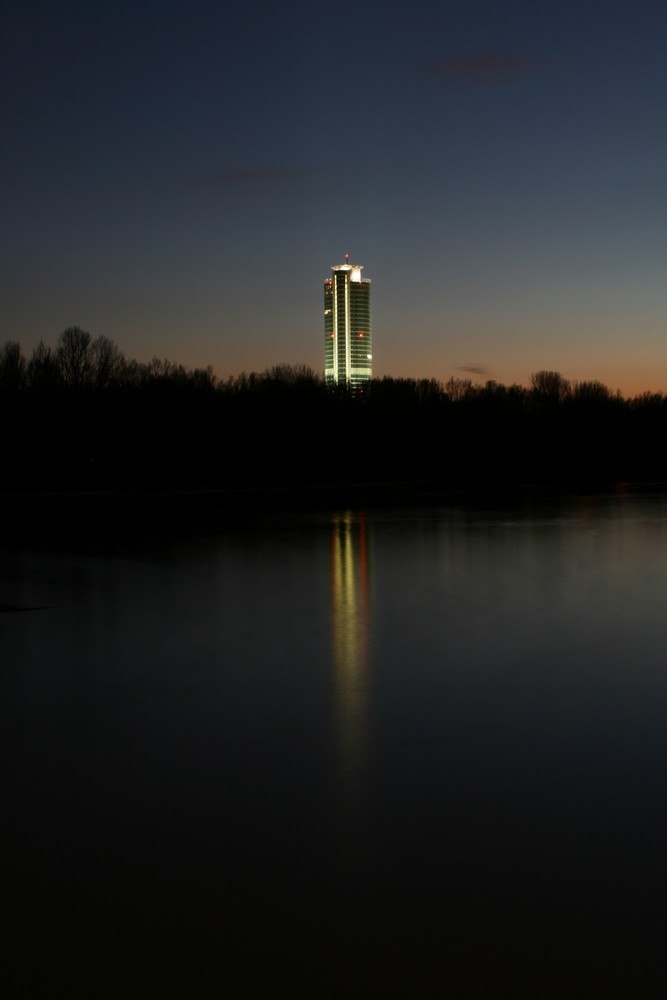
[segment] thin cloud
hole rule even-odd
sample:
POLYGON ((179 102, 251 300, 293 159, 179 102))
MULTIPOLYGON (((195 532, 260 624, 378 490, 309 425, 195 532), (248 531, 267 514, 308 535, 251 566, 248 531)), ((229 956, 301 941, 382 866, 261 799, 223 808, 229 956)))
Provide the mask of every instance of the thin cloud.
POLYGON ((490 373, 490 369, 483 365, 472 363, 466 363, 468 364, 459 365, 455 370, 468 374, 481 375, 487 375, 490 373))
POLYGON ((430 79, 442 82, 450 86, 463 86, 485 84, 490 85, 510 83, 534 70, 538 64, 535 60, 518 53, 498 51, 475 52, 431 60, 421 66, 422 73, 430 79))

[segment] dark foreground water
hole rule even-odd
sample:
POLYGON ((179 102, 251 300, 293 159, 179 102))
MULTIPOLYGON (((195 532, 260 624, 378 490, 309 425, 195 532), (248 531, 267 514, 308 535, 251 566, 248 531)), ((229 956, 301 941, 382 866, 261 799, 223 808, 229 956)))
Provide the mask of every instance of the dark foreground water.
POLYGON ((454 509, 353 512, 237 522, 213 535, 102 538, 6 548, 0 552, 2 728, 10 742, 3 792, 5 940, 12 956, 3 973, 11 997, 83 996, 204 997, 532 997, 663 996, 667 982, 665 958, 667 818, 667 504, 660 498, 586 498, 501 512, 454 509))

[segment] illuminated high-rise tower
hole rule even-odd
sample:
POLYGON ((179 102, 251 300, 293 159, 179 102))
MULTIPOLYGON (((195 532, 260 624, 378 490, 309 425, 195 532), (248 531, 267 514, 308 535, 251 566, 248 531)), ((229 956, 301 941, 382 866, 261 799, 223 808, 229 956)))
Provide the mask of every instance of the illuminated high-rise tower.
POLYGON ((361 277, 362 266, 349 264, 349 255, 345 254, 345 263, 331 266, 332 276, 324 282, 325 372, 325 385, 345 387, 354 393, 361 392, 372 377, 372 340, 371 327, 370 280, 361 277))

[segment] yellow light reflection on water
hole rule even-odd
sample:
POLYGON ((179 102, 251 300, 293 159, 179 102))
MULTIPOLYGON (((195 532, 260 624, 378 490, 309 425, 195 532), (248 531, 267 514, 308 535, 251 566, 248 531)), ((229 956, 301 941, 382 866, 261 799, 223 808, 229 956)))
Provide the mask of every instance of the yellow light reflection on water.
POLYGON ((358 788, 364 771, 368 745, 368 693, 370 609, 369 604, 369 573, 367 527, 365 514, 345 513, 333 515, 331 541, 331 589, 332 645, 335 691, 335 724, 342 783, 348 793, 358 788))

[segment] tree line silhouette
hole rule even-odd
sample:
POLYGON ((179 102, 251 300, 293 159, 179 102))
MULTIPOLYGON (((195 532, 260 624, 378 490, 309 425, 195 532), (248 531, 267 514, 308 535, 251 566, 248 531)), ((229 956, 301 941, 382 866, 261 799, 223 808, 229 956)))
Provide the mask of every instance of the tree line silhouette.
POLYGON ((372 381, 366 394, 355 396, 326 390, 322 377, 303 365, 277 365, 264 371, 217 380, 212 369, 189 369, 163 359, 142 363, 126 358, 112 340, 72 327, 62 332, 54 349, 41 342, 26 359, 18 343, 8 340, 0 349, 0 414, 3 430, 2 492, 247 490, 402 486, 426 491, 495 490, 538 487, 593 488, 618 482, 663 483, 667 480, 667 396, 648 392, 628 400, 597 381, 571 382, 555 371, 533 373, 528 387, 462 379, 438 380, 384 377, 372 381))

